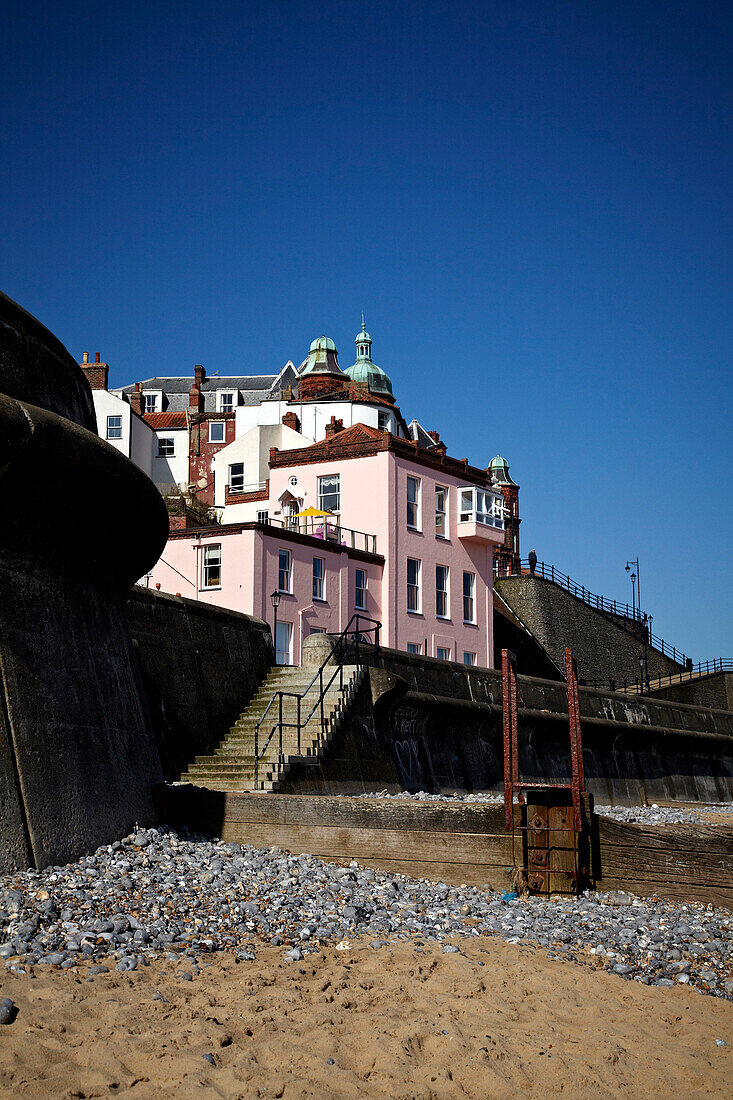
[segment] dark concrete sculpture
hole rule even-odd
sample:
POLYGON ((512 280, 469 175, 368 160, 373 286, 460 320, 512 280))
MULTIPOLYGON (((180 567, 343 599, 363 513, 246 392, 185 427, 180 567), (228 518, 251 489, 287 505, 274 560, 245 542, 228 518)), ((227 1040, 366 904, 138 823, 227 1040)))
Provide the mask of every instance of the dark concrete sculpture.
POLYGON ((125 601, 132 584, 158 559, 167 538, 167 513, 158 491, 139 469, 95 434, 95 417, 89 384, 73 358, 49 331, 8 297, 0 296, 0 871, 31 865, 40 867, 74 858, 128 831, 133 824, 153 821, 152 786, 161 779, 160 762, 140 689, 126 620, 125 601))

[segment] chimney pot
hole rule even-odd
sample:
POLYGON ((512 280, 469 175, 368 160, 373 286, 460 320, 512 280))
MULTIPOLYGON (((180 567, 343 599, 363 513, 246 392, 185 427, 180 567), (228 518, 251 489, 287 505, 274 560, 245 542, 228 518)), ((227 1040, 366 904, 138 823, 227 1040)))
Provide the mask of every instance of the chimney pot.
POLYGON ((96 352, 95 355, 95 363, 99 363, 100 361, 100 352, 96 352))
POLYGON ((83 354, 83 360, 82 360, 85 364, 89 362, 89 354, 86 350, 83 354))

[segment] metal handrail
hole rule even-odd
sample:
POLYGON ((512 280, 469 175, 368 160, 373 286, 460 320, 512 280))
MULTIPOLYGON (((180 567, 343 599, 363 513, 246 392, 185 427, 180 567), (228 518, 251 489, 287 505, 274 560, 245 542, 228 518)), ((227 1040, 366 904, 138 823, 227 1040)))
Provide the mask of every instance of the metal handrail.
POLYGON ((323 517, 309 517, 303 520, 296 517, 280 519, 268 517, 265 525, 307 536, 344 546, 348 549, 362 550, 369 553, 377 554, 377 535, 342 526, 335 515, 323 517))
MULTIPOLYGON (((689 659, 686 654, 665 642, 662 638, 652 633, 648 624, 648 615, 639 608, 595 594, 584 586, 579 584, 553 565, 538 561, 535 566, 534 575, 553 582, 589 606, 597 610, 639 623, 645 629, 647 644, 679 664, 686 664, 689 659)), ((521 559, 519 573, 499 574, 496 579, 500 580, 504 577, 525 576, 533 574, 528 559, 521 559)))
POLYGON ((381 621, 356 613, 339 635, 331 639, 331 650, 316 671, 311 680, 302 692, 275 691, 254 729, 254 754, 255 758, 254 785, 258 789, 259 773, 259 762, 264 756, 276 732, 279 732, 279 756, 283 757, 283 729, 297 729, 297 752, 301 755, 301 733, 319 707, 322 731, 325 723, 324 698, 337 676, 340 680, 339 691, 344 692, 343 669, 347 657, 355 650, 358 668, 359 644, 365 644, 364 634, 375 633, 374 648, 378 653, 380 646, 381 621), (259 744, 261 727, 276 699, 278 703, 278 717, 271 728, 260 751, 259 744), (297 702, 297 722, 283 721, 283 698, 295 698, 297 702), (317 680, 319 684, 319 693, 306 718, 302 719, 302 703, 317 680), (324 686, 324 671, 338 649, 338 660, 330 677, 324 686))
POLYGON ((657 676, 645 676, 632 679, 586 679, 580 681, 582 686, 599 688, 613 691, 628 692, 632 690, 638 694, 688 682, 721 672, 733 672, 733 658, 715 658, 693 665, 692 664, 678 672, 672 672, 657 676))

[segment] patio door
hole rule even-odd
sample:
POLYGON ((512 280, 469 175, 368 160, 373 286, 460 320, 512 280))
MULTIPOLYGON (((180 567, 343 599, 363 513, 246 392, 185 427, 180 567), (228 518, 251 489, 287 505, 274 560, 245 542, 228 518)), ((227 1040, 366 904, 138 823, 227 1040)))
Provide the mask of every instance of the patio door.
POLYGON ((276 652, 276 663, 279 665, 288 665, 292 664, 292 624, 287 622, 277 621, 276 628, 275 646, 276 652))

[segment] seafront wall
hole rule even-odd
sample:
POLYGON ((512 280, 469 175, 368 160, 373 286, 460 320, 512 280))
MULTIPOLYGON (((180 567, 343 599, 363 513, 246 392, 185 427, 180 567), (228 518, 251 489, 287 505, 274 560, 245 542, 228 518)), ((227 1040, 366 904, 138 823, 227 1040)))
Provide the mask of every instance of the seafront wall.
MULTIPOLYGON (((319 766, 295 765, 280 789, 294 793, 354 793, 382 788, 437 792, 502 791, 501 675, 498 670, 471 668, 392 650, 382 650, 379 656, 369 653, 371 699, 359 698, 352 720, 319 766)), ((581 688, 580 699, 586 785, 600 803, 635 804, 648 800, 728 801, 733 799, 733 714, 722 710, 581 688)), ((567 701, 563 683, 520 676, 518 682, 520 733, 520 775, 527 781, 568 782, 570 771, 567 701)))
POLYGON ((210 752, 246 706, 264 679, 274 659, 269 627, 261 620, 215 606, 135 586, 128 600, 129 627, 137 660, 142 688, 166 779, 176 779, 196 754, 210 752))

